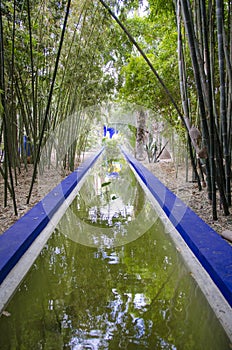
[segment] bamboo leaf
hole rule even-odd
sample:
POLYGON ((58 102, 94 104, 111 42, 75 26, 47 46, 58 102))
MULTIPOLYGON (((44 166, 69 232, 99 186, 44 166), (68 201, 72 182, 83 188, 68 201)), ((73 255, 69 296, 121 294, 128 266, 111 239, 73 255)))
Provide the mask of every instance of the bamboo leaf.
POLYGON ((101 186, 101 187, 105 187, 109 185, 110 184, 112 183, 110 182, 104 182, 106 183, 102 183, 101 186))

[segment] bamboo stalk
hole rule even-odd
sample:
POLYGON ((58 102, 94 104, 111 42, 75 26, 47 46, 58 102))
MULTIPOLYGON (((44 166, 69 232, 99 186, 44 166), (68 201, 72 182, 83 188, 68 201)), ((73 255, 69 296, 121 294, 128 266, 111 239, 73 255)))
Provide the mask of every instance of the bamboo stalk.
MULTIPOLYGON (((1 95, 1 101, 3 109, 2 114, 3 123, 4 129, 4 137, 5 155, 4 159, 5 165, 5 175, 7 180, 7 167, 9 171, 10 180, 10 184, 12 193, 12 198, 13 202, 14 212, 16 216, 18 215, 17 211, 17 207, 15 194, 13 177, 11 163, 11 159, 9 155, 9 138, 8 131, 9 131, 6 114, 5 88, 5 81, 4 74, 5 76, 4 65, 5 67, 4 60, 4 53, 3 34, 2 11, 2 1, 0 0, 0 88, 2 92, 1 95)), ((7 186, 8 184, 6 180, 5 181, 5 207, 7 204, 7 186)))
POLYGON ((218 47, 218 57, 219 65, 220 87, 220 115, 221 125, 222 137, 223 151, 225 162, 225 173, 226 189, 225 187, 227 202, 231 205, 231 200, 230 177, 231 173, 230 164, 230 159, 228 143, 227 132, 226 104, 225 76, 225 66, 224 59, 225 61, 224 52, 223 27, 223 4, 221 0, 216 0, 216 13, 217 25, 218 47))
POLYGON ((53 75, 53 77, 51 85, 47 104, 43 123, 39 141, 36 157, 34 165, 34 170, 33 172, 31 184, 27 201, 27 205, 30 201, 30 200, 33 188, 37 173, 37 169, 39 161, 41 148, 48 118, 50 110, 51 102, 55 83, 60 57, 61 52, 64 39, 69 13, 71 2, 71 0, 68 0, 65 17, 62 30, 59 46, 54 70, 53 75))

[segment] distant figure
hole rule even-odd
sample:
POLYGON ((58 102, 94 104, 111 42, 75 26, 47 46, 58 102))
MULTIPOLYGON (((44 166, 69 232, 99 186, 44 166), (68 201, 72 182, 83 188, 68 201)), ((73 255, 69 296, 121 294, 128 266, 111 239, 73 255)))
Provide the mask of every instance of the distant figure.
POLYGON ((28 138, 25 134, 23 137, 23 151, 24 155, 26 155, 28 165, 29 164, 33 163, 32 162, 31 148, 30 143, 28 140, 28 138))

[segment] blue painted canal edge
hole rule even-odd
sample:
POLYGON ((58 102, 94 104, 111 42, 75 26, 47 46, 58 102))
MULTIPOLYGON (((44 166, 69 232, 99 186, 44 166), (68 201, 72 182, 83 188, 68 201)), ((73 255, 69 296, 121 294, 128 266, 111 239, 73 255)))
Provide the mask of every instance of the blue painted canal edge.
POLYGON ((215 231, 198 216, 172 192, 166 187, 145 167, 132 156, 123 149, 121 149, 125 157, 145 185, 154 197, 172 224, 179 233, 187 245, 210 276, 230 306, 232 308, 232 247, 215 231))
POLYGON ((93 165, 102 153, 104 148, 103 148, 88 159, 51 191, 37 204, 31 209, 13 225, 0 236, 0 286, 4 280, 20 259, 48 224, 51 220, 53 216, 62 205, 74 189, 93 165))

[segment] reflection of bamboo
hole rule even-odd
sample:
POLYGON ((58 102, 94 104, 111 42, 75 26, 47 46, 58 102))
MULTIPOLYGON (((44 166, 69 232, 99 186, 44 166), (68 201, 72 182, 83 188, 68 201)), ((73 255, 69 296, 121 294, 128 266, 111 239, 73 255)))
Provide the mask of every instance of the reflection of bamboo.
MULTIPOLYGON (((166 284, 168 283, 176 269, 176 267, 174 267, 171 271, 171 272, 167 277, 166 279, 161 286, 158 291, 154 298, 152 300, 151 305, 150 303, 149 308, 154 304, 160 295, 166 284)), ((149 310, 148 308, 148 310, 147 313, 149 310)))

